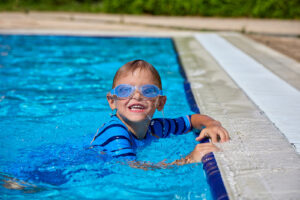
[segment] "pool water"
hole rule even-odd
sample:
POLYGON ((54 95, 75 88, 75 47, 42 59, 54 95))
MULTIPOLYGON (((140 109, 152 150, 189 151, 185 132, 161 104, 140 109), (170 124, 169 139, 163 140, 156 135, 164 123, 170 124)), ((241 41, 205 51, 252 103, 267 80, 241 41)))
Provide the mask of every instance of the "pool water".
MULTIPOLYGON (((33 184, 38 187, 27 187, 23 190, 13 190, 0 186, 0 198, 11 199, 150 199, 212 199, 202 166, 202 164, 193 164, 165 169, 146 170, 131 168, 130 166, 113 161, 108 161, 97 153, 88 148, 91 141, 98 128, 110 118, 111 111, 106 100, 106 93, 110 90, 114 74, 118 68, 127 62, 136 59, 143 59, 154 65, 161 75, 164 92, 168 99, 164 111, 155 113, 155 117, 176 117, 192 113, 188 105, 183 87, 184 81, 179 72, 180 68, 171 38, 117 37, 44 36, 28 35, 0 35, 0 146, 0 184, 4 184, 3 180, 10 180, 12 176, 20 183, 25 180, 27 184, 33 184)), ((162 139, 138 150, 138 160, 156 163, 166 159, 170 162, 185 156, 192 151, 196 143, 194 134, 190 134, 162 139)))

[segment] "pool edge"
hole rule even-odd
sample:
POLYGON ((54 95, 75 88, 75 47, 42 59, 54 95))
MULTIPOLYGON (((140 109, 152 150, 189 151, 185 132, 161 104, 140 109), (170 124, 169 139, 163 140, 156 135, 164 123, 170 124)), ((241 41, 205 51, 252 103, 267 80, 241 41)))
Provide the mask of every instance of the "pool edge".
MULTIPOLYGON (((207 179, 213 198, 217 200, 224 200, 229 199, 229 197, 222 178, 217 162, 213 153, 208 153, 210 154, 207 154, 202 158, 203 168, 205 172, 207 179)), ((172 40, 173 48, 175 49, 177 56, 177 61, 179 64, 180 69, 179 69, 181 74, 184 79, 184 86, 185 94, 191 110, 192 111, 196 113, 200 113, 200 110, 196 102, 190 83, 186 74, 184 66, 182 62, 181 61, 178 49, 178 47, 173 37, 172 40)))

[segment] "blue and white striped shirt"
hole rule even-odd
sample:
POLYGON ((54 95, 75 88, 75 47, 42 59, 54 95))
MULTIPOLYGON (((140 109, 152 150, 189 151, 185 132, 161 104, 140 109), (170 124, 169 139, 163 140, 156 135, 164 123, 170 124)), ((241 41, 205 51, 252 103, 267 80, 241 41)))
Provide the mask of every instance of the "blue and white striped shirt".
POLYGON ((138 139, 133 133, 129 131, 125 124, 115 115, 113 115, 110 121, 102 126, 97 132, 93 140, 92 145, 93 148, 100 147, 103 152, 110 155, 115 158, 123 157, 127 159, 132 160, 136 159, 136 148, 144 146, 150 143, 150 142, 159 138, 165 138, 172 134, 177 135, 186 133, 192 130, 191 121, 191 116, 186 116, 172 119, 160 118, 152 119, 149 126, 147 133, 143 139, 138 139))

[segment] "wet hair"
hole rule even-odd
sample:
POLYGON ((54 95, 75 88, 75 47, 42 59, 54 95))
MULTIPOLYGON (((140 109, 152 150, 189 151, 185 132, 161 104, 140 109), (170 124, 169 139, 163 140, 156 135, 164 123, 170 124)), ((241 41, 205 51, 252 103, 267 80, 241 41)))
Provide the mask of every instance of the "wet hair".
POLYGON ((137 70, 145 70, 150 72, 157 85, 160 89, 162 89, 162 85, 160 76, 157 70, 149 63, 143 60, 134 60, 127 63, 121 67, 119 68, 114 77, 113 82, 112 88, 114 88, 116 86, 116 82, 121 76, 130 72, 132 73, 136 71, 137 70))

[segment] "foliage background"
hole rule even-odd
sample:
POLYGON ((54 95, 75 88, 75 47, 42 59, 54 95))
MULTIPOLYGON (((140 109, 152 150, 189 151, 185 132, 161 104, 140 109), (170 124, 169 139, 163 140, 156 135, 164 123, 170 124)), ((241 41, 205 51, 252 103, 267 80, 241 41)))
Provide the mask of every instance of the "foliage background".
POLYGON ((177 16, 211 16, 234 17, 272 18, 279 18, 300 19, 300 0, 0 0, 0 11, 24 11, 26 12, 34 10, 45 11, 62 11, 106 13, 138 14, 162 15, 177 16))

